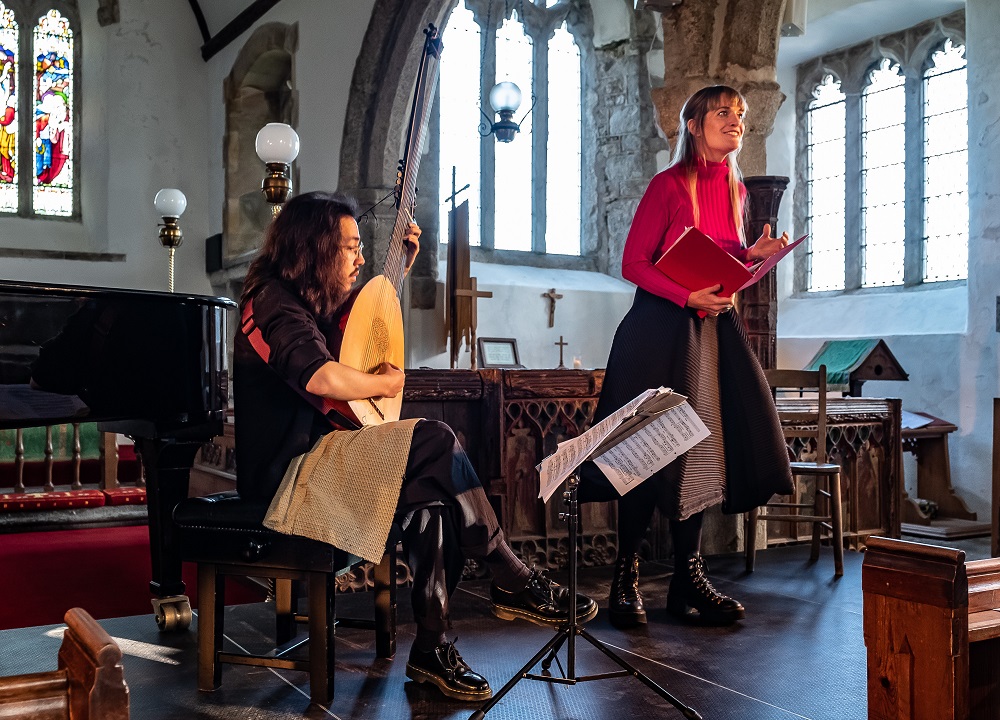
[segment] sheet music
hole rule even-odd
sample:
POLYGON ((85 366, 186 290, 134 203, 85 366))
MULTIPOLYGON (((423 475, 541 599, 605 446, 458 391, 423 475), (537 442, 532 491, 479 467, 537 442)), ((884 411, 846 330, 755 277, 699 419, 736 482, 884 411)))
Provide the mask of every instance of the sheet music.
POLYGON ((649 423, 638 429, 609 450, 593 460, 622 496, 698 443, 709 436, 710 432, 688 403, 684 402, 660 413, 649 423))
POLYGON ((642 461, 641 467, 660 465, 640 478, 644 479, 708 435, 708 430, 686 402, 686 397, 674 393, 668 388, 662 387, 645 391, 617 411, 577 437, 559 444, 555 452, 544 459, 537 467, 540 478, 539 498, 546 502, 567 476, 596 451, 604 465, 602 469, 622 495, 638 483, 634 478, 619 486, 604 467, 618 468, 618 477, 631 477, 633 472, 643 471, 626 457, 649 456, 651 462, 642 461), (611 453, 616 448, 626 448, 629 455, 616 460, 611 453), (601 451, 601 445, 615 446, 606 452, 601 451), (645 449, 644 445, 656 449, 654 453, 645 449), (678 414, 678 408, 687 410, 678 414))

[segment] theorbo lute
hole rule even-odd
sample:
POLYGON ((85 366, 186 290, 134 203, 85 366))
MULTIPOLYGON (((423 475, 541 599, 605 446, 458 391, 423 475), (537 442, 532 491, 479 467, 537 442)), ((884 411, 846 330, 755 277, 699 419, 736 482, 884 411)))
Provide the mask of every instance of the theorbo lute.
MULTIPOLYGON (((403 159, 400 163, 395 194, 397 212, 382 273, 366 283, 359 293, 349 314, 342 343, 339 362, 364 372, 374 373, 384 361, 403 368, 404 360, 404 340, 400 296, 407 254, 403 241, 412 219, 416 189, 416 181, 425 133, 439 71, 439 61, 442 44, 433 24, 425 32, 426 38, 417 78, 403 159)), ((372 398, 349 402, 350 410, 361 425, 373 425, 399 419, 403 393, 393 398, 372 398)))

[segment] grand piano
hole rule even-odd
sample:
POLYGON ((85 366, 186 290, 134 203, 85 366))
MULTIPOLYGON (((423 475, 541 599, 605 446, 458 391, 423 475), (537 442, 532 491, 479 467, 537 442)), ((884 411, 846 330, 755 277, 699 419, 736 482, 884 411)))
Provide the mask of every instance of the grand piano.
POLYGON ((232 300, 192 295, 0 281, 0 429, 78 422, 97 422, 101 431, 121 433, 133 438, 146 475, 152 572, 151 589, 157 624, 164 630, 182 630, 190 624, 191 610, 181 576, 181 560, 173 545, 171 511, 187 495, 190 470, 196 453, 204 442, 222 433, 228 401, 228 377, 225 348, 227 311, 236 307, 232 300))

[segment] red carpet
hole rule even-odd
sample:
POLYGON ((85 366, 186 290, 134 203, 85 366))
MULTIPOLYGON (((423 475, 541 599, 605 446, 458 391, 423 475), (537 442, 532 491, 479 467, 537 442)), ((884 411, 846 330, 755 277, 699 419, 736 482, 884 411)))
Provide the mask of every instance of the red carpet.
MULTIPOLYGON (((153 613, 148 586, 151 575, 147 526, 135 526, 6 534, 0 535, 0 574, 5 580, 0 597, 0 630, 5 629, 62 623, 65 611, 72 607, 83 607, 96 619, 110 618, 153 613)), ((262 601, 265 593, 256 587, 229 581, 226 600, 230 604, 262 601)), ((196 607, 196 568, 185 562, 183 570, 186 592, 196 607)))

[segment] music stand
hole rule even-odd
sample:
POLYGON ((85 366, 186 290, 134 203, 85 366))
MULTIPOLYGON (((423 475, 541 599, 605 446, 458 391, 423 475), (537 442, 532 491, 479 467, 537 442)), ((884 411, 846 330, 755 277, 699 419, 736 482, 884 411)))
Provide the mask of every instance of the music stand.
POLYGON ((702 720, 702 716, 694 709, 684 704, 665 689, 616 654, 577 623, 576 605, 577 587, 577 544, 579 467, 567 479, 563 497, 569 511, 559 513, 560 519, 567 522, 569 533, 569 622, 558 629, 553 637, 495 694, 470 716, 470 720, 481 720, 522 678, 558 684, 574 685, 582 682, 620 677, 629 675, 639 680, 679 710, 684 717, 690 720, 702 720), (576 635, 581 636, 622 668, 622 670, 585 676, 577 676, 575 668, 576 635), (528 672, 548 653, 542 664, 543 671, 547 671, 565 642, 567 646, 567 662, 565 676, 538 675, 528 672))

